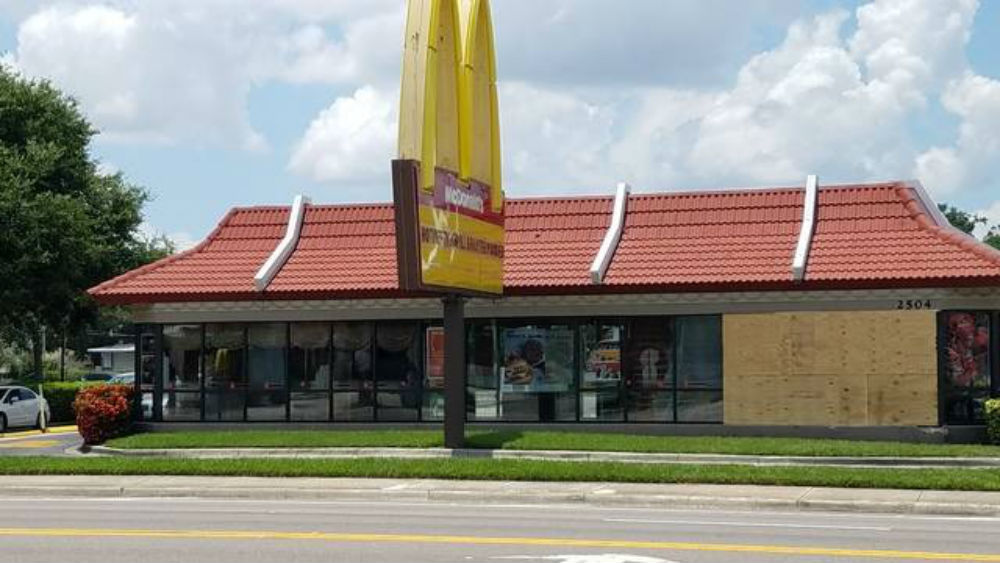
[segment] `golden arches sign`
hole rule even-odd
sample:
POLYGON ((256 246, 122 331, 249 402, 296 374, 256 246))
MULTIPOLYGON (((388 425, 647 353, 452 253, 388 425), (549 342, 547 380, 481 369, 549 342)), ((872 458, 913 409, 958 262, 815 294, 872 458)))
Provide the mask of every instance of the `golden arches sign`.
POLYGON ((402 77, 397 161, 393 163, 400 279, 403 289, 502 294, 503 204, 495 57, 489 0, 409 0, 407 14, 402 77))

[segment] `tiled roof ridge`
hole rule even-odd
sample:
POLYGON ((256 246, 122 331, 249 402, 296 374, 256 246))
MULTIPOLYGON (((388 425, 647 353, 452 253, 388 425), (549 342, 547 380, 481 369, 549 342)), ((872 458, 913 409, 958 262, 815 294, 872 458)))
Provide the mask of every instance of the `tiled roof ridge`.
POLYGON ((236 213, 245 208, 234 207, 229 210, 205 239, 190 249, 173 254, 120 275, 97 285, 87 290, 88 294, 93 295, 136 277, 156 270, 188 256, 199 252, 212 242, 236 213))
POLYGON ((922 230, 929 232, 949 244, 971 253, 1000 267, 1000 251, 949 225, 939 225, 932 217, 917 193, 917 188, 913 184, 903 182, 897 187, 896 191, 910 215, 922 230))

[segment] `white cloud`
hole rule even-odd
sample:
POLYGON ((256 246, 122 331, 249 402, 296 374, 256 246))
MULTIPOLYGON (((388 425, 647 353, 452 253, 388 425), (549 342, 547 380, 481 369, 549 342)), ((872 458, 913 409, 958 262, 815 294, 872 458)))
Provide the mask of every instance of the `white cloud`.
POLYGON ((393 157, 397 125, 397 109, 396 96, 384 93, 371 86, 366 86, 357 90, 351 96, 339 98, 313 120, 303 138, 294 149, 289 165, 291 171, 318 181, 341 183, 367 184, 374 177, 388 178, 390 161, 393 157))
POLYGON ((383 55, 384 32, 402 37, 402 13, 397 2, 291 1, 268 0, 251 5, 237 0, 167 0, 144 3, 121 0, 102 4, 70 1, 36 9, 19 24, 14 62, 27 76, 47 77, 76 98, 108 142, 188 143, 258 150, 266 148, 266 139, 249 124, 247 101, 252 86, 272 81, 352 83, 362 79, 376 82, 382 77, 397 74, 398 56, 394 48, 392 60, 383 55), (343 39, 334 38, 324 25, 336 18, 349 18, 339 24, 343 39))
POLYGON ((583 95, 539 88, 523 83, 501 84, 499 92, 502 124, 501 128, 504 163, 505 185, 537 193, 543 190, 551 190, 564 193, 568 189, 599 185, 611 185, 615 178, 613 171, 608 165, 607 155, 613 139, 613 128, 615 117, 614 103, 610 100, 587 100, 583 95))
MULTIPOLYGON (((980 116, 976 126, 963 127, 963 138, 975 139, 980 147, 998 127, 990 126, 997 96, 983 83, 950 86, 968 67, 963 55, 976 9, 975 1, 925 2, 918 0, 878 0, 856 10, 856 29, 845 37, 844 29, 852 14, 837 10, 791 24, 781 45, 745 60, 731 87, 723 89, 683 89, 667 86, 616 88, 605 86, 565 86, 557 78, 552 83, 509 80, 501 83, 500 98, 506 187, 512 194, 545 191, 608 191, 616 180, 632 180, 639 188, 799 183, 811 172, 828 181, 910 177, 916 168, 931 186, 968 163, 967 148, 949 148, 922 154, 907 128, 908 121, 927 108, 928 100, 945 94, 945 106, 956 113, 980 116)), ((384 184, 386 157, 375 150, 366 153, 379 160, 366 167, 351 159, 351 174, 338 172, 344 149, 328 124, 318 136, 315 122, 303 143, 312 155, 327 155, 326 172, 304 162, 320 162, 320 157, 293 160, 292 170, 316 179, 384 184), (368 178, 357 172, 372 171, 368 178)), ((556 23, 582 18, 576 3, 554 2, 540 8, 556 23)), ((541 64, 553 53, 535 53, 541 64)))
POLYGON ((1000 226, 1000 199, 992 203, 992 204, 978 213, 987 218, 988 224, 982 227, 982 231, 981 236, 983 234, 991 228, 995 226, 1000 226))
POLYGON ((927 184, 936 194, 949 195, 964 189, 972 190, 980 189, 994 179, 997 163, 1000 159, 1000 81, 967 72, 964 76, 950 83, 941 99, 945 109, 961 118, 959 134, 953 147, 932 147, 917 158, 916 168, 918 176, 926 179, 927 184))

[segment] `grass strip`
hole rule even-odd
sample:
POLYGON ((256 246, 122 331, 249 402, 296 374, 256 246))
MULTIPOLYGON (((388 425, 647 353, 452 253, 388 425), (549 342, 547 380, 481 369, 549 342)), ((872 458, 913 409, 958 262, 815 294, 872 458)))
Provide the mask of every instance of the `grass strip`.
MULTIPOLYGON (((699 453, 749 455, 886 457, 1000 457, 1000 447, 979 445, 935 444, 787 438, 654 436, 622 434, 545 431, 472 431, 467 436, 468 448, 490 449, 601 451, 640 453, 699 453)), ((158 432, 133 435, 108 442, 109 446, 127 449, 225 448, 234 447, 389 447, 422 448, 443 446, 442 432, 438 430, 371 430, 349 431, 327 430, 251 430, 158 432)))
POLYGON ((498 480, 519 481, 728 484, 981 491, 1000 491, 1000 469, 911 469, 907 470, 893 469, 812 467, 774 467, 555 462, 526 460, 455 459, 395 460, 364 458, 349 460, 309 459, 273 459, 261 458, 218 460, 143 458, 117 458, 0 457, 0 475, 163 475, 293 477, 423 478, 463 480, 498 480))

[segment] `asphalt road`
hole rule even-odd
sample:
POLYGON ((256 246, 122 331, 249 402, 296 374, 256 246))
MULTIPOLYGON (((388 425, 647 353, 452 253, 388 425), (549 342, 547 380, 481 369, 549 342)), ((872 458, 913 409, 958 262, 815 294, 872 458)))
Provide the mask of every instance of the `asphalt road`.
POLYGON ((27 429, 14 429, 6 435, 0 435, 0 456, 8 456, 21 455, 26 456, 49 455, 66 455, 66 450, 70 448, 78 448, 82 443, 82 439, 74 427, 70 430, 63 426, 45 434, 27 429))
POLYGON ((510 506, 469 504, 264 501, 173 499, 48 499, 0 498, 0 560, 5 562, 144 563, 204 561, 280 562, 371 562, 561 561, 572 563, 840 562, 883 561, 1000 561, 1000 519, 860 514, 741 512, 608 508, 588 506, 510 506))

